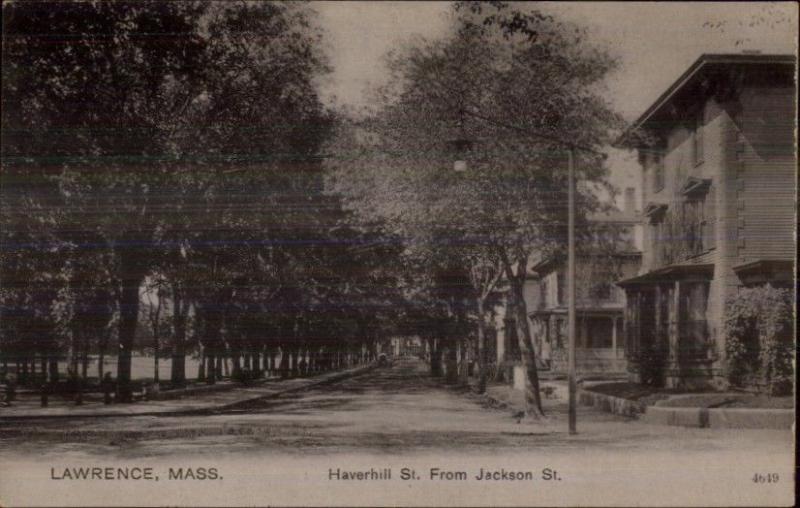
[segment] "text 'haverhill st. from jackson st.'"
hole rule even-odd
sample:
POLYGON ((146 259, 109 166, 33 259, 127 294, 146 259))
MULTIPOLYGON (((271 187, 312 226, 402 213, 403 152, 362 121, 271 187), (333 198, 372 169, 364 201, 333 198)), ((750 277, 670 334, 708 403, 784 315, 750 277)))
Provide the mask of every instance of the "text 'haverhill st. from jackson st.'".
POLYGON ((385 481, 398 479, 403 481, 418 480, 441 481, 533 481, 537 479, 548 481, 559 481, 563 479, 555 469, 545 468, 538 472, 527 470, 510 470, 503 468, 480 468, 476 471, 450 470, 434 467, 420 473, 415 469, 404 467, 399 470, 399 474, 395 476, 392 468, 371 468, 367 470, 350 470, 339 468, 328 468, 328 479, 339 481, 385 481))

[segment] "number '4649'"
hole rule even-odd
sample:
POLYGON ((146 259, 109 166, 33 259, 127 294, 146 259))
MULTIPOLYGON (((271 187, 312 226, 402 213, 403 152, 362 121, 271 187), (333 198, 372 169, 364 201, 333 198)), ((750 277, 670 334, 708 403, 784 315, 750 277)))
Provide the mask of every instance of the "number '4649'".
POLYGON ((779 473, 767 473, 765 474, 761 473, 757 473, 752 477, 752 481, 759 484, 770 483, 777 483, 779 480, 779 473))

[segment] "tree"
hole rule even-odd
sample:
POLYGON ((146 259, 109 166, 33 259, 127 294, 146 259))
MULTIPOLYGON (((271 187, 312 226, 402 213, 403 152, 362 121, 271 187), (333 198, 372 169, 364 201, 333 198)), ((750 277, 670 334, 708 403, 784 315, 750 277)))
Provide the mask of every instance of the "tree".
MULTIPOLYGON (((44 227, 59 242, 70 242, 80 249, 90 246, 113 254, 119 286, 119 318, 118 401, 131 401, 131 356, 138 315, 139 290, 146 277, 175 245, 203 250, 214 240, 213 227, 234 231, 222 241, 264 241, 256 233, 264 221, 249 222, 231 212, 239 206, 253 218, 258 190, 270 185, 274 173, 302 180, 307 173, 295 172, 297 166, 315 155, 326 131, 325 115, 312 81, 328 69, 319 49, 320 33, 310 21, 310 11, 304 5, 273 2, 224 2, 189 1, 160 3, 112 2, 47 3, 9 2, 4 4, 3 93, 3 162, 5 178, 35 182, 20 210, 35 213, 49 198, 62 214, 44 227)), ((64 253, 45 248, 55 260, 64 253)), ((216 255, 209 252, 202 260, 213 263, 216 255)))
MULTIPOLYGON (((511 313, 515 318, 523 361, 528 374, 528 415, 542 414, 535 357, 522 290, 531 254, 557 250, 566 240, 566 143, 588 148, 578 153, 579 217, 599 207, 592 185, 602 185, 607 171, 599 148, 622 128, 622 120, 597 92, 607 74, 615 67, 615 61, 606 51, 587 42, 584 31, 531 8, 514 8, 501 3, 462 2, 454 5, 451 32, 441 40, 422 40, 388 56, 390 83, 376 91, 378 107, 341 129, 334 150, 343 160, 332 162, 331 188, 345 196, 347 205, 362 216, 384 222, 413 245, 422 244, 447 256, 462 258, 457 251, 478 253, 476 267, 499 266, 509 287, 511 313), (451 169, 455 158, 466 159, 470 168, 465 175, 454 174, 451 169)), ((475 277, 474 292, 483 293, 478 287, 483 277, 475 277)))

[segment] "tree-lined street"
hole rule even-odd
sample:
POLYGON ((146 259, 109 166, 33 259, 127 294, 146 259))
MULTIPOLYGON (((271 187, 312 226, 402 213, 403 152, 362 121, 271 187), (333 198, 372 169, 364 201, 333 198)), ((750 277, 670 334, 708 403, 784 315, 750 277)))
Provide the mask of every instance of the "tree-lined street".
MULTIPOLYGON (((4 459, 22 455, 61 456, 65 453, 83 458, 100 455, 124 459, 149 456, 169 457, 175 454, 199 457, 284 454, 307 455, 338 453, 420 454, 433 453, 444 456, 475 453, 581 457, 591 447, 591 454, 624 453, 644 458, 648 452, 680 449, 681 454, 706 456, 711 450, 763 456, 782 451, 786 445, 787 431, 684 429, 649 425, 581 406, 579 416, 585 430, 580 436, 569 436, 566 431, 567 404, 564 398, 544 400, 548 418, 536 424, 518 422, 513 409, 491 407, 486 400, 466 390, 451 387, 430 376, 424 364, 415 358, 406 357, 393 366, 327 385, 255 402, 226 412, 180 417, 136 417, 69 420, 66 428, 95 433, 90 437, 69 438, 69 433, 38 436, 36 440, 2 439, 4 459), (746 438, 758 434, 758 440, 746 438)), ((64 420, 38 420, 6 423, 3 428, 51 431, 65 430, 64 420)))
MULTIPOLYGON (((36 484, 48 467, 56 501, 81 505, 80 493, 51 465, 157 463, 203 462, 233 495, 226 504, 325 504, 327 490, 344 489, 328 470, 379 467, 376 456, 398 471, 406 458, 418 468, 452 473, 404 480, 464 480, 454 470, 514 467, 537 468, 545 501, 592 505, 594 492, 618 488, 626 495, 608 504, 681 504, 714 477, 725 501, 741 489, 747 502, 779 499, 789 479, 795 365, 794 218, 791 189, 796 167, 796 33, 771 55, 740 46, 765 31, 790 32, 798 14, 786 6, 643 4, 628 11, 613 3, 472 1, 379 4, 356 2, 327 3, 256 0, 107 1, 9 0, 3 3, 2 166, 0 170, 0 492, 42 504, 36 484), (349 83, 365 87, 342 102, 333 91, 349 83), (760 474, 777 486, 759 498, 760 474)), ((532 485, 462 490, 455 483, 417 500, 398 484, 386 500, 380 483, 355 504, 505 504, 529 504, 532 485)), ((136 495, 132 483, 105 484, 90 492, 101 502, 186 505, 161 486, 136 495)), ((206 504, 218 503, 225 490, 209 484, 185 490, 206 504)))

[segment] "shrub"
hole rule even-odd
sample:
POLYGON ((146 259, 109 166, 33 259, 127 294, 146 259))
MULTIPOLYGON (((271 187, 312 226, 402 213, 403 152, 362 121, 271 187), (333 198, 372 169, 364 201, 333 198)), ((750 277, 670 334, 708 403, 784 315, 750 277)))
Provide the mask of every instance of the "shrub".
POLYGON ((668 354, 665 348, 655 345, 651 345, 644 348, 635 354, 631 355, 632 359, 639 365, 640 384, 658 388, 664 386, 665 372, 668 354))
POLYGON ((793 308, 793 293, 789 290, 764 286, 760 287, 741 289, 738 294, 731 296, 726 303, 724 327, 728 377, 732 384, 739 387, 750 386, 773 395, 784 395, 791 392, 793 379, 793 345, 794 331, 793 308))

